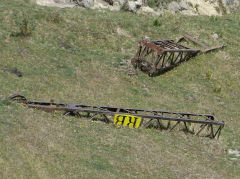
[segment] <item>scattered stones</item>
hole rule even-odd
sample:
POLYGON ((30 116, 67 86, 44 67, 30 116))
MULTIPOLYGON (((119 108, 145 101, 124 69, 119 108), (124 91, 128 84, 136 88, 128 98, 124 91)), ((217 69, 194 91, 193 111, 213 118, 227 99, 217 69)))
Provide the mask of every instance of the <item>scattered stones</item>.
POLYGON ((16 68, 10 69, 5 68, 1 70, 4 72, 8 72, 16 75, 19 77, 22 77, 22 73, 16 68))

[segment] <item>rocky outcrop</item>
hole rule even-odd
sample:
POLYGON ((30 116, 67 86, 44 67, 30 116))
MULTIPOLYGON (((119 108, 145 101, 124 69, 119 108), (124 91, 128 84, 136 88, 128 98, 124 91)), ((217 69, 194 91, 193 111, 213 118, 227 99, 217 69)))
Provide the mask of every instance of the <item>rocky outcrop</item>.
POLYGON ((187 15, 212 15, 216 16, 225 14, 237 9, 240 7, 240 0, 173 0, 167 3, 165 0, 158 0, 156 4, 151 9, 148 5, 150 0, 31 0, 40 5, 48 6, 65 7, 72 7, 81 6, 85 8, 98 9, 109 9, 112 11, 118 11, 121 9, 131 12, 141 14, 150 14, 156 16, 158 16, 167 11, 174 13, 181 13, 187 15))

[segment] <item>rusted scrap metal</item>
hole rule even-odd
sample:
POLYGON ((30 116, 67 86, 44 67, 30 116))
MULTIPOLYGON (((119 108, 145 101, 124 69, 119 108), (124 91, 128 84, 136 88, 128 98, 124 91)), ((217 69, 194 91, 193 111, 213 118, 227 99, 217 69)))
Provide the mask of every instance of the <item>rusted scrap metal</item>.
POLYGON ((140 41, 139 46, 137 53, 133 59, 132 57, 131 63, 135 69, 139 69, 144 72, 148 74, 150 76, 154 76, 170 70, 181 63, 182 62, 189 60, 190 58, 200 54, 211 52, 211 51, 223 48, 225 46, 212 47, 212 48, 200 42, 196 39, 192 37, 189 35, 184 35, 184 36, 180 38, 176 43, 172 40, 144 40, 140 41), (204 48, 206 49, 204 50, 196 49, 192 49, 188 47, 182 45, 179 43, 183 40, 186 40, 194 43, 204 48))
POLYGON ((16 75, 19 77, 22 77, 22 73, 16 68, 10 69, 5 68, 1 70, 4 72, 8 72, 16 75))
POLYGON ((155 110, 150 110, 127 108, 123 108, 103 106, 94 106, 78 104, 58 103, 52 102, 48 102, 28 101, 25 97, 21 95, 16 94, 9 97, 11 100, 15 100, 19 103, 23 104, 30 108, 39 109, 50 112, 53 111, 63 111, 67 114, 82 117, 89 117, 93 119, 98 115, 100 119, 107 123, 112 123, 111 117, 118 115, 133 115, 137 117, 141 117, 141 121, 139 126, 143 128, 155 128, 161 130, 168 130, 172 131, 178 127, 185 132, 194 134, 198 136, 203 136, 213 138, 219 138, 221 131, 225 124, 222 122, 216 121, 214 115, 206 114, 196 114, 190 113, 174 112, 155 110))

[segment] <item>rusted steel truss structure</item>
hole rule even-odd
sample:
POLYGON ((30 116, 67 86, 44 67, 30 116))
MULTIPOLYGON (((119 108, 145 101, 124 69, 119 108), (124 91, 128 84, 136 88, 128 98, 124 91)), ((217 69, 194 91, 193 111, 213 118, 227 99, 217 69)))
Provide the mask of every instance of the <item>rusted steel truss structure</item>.
POLYGON ((132 58, 131 62, 133 66, 135 69, 139 69, 144 72, 148 74, 150 76, 154 76, 170 70, 181 63, 197 55, 210 52, 214 50, 220 49, 224 47, 225 46, 211 47, 210 47, 200 42, 189 35, 184 35, 184 36, 180 38, 176 43, 172 40, 144 40, 140 41, 139 46, 137 53, 134 58, 132 58), (192 49, 182 45, 178 43, 184 40, 192 42, 204 48, 206 49, 204 50, 196 49, 192 49))
POLYGON ((16 94, 9 97, 11 100, 15 100, 19 103, 23 104, 30 108, 39 109, 50 112, 53 111, 64 111, 64 115, 72 115, 80 117, 88 117, 92 120, 97 118, 107 123, 112 123, 111 118, 116 115, 132 115, 136 116, 141 117, 141 122, 140 127, 145 128, 153 128, 161 130, 168 130, 172 131, 177 129, 189 133, 194 134, 198 136, 203 136, 213 138, 219 138, 221 131, 224 126, 224 122, 216 121, 214 115, 204 114, 198 114, 177 112, 173 112, 154 110, 150 110, 127 108, 122 108, 103 106, 94 106, 78 104, 59 103, 51 102, 46 102, 28 101, 25 97, 21 95, 16 94))

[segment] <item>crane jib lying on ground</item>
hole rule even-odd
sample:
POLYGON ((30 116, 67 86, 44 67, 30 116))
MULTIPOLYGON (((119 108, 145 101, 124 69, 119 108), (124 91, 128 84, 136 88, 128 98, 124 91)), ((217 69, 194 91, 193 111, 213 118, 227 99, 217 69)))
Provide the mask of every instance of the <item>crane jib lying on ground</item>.
POLYGON ((153 128, 161 130, 168 130, 172 131, 178 129, 183 131, 187 133, 193 134, 199 136, 214 138, 219 138, 221 131, 224 126, 224 122, 216 121, 214 115, 206 114, 198 114, 190 113, 174 112, 155 110, 149 110, 129 108, 123 108, 103 106, 95 106, 79 104, 64 103, 46 102, 31 101, 27 100, 24 96, 18 94, 14 94, 9 97, 10 99, 22 104, 30 108, 39 109, 50 112, 55 111, 63 111, 65 115, 72 115, 80 117, 88 117, 92 120, 101 120, 107 123, 113 123, 119 126, 125 126, 131 128, 153 128))

